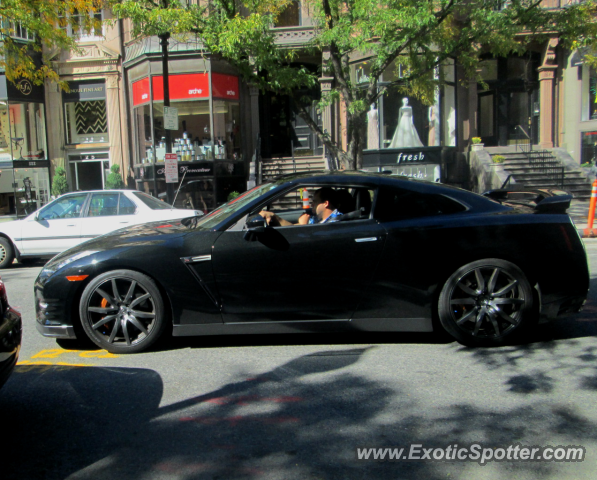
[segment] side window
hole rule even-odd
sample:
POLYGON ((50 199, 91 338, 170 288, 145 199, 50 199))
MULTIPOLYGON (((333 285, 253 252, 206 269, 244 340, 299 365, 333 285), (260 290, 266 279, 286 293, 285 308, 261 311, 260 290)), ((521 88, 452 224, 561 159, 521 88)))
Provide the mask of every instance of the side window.
POLYGON ((46 220, 70 218, 75 218, 81 215, 82 208, 88 194, 81 194, 79 195, 71 195, 60 198, 40 211, 38 218, 38 220, 46 220))
POLYGON ((423 193, 409 190, 389 187, 382 187, 379 193, 374 214, 375 218, 382 221, 390 221, 456 213, 466 210, 466 207, 458 202, 443 195, 423 193))
POLYGON ((279 197, 264 208, 273 213, 278 217, 292 224, 299 224, 299 218, 306 211, 312 215, 312 223, 326 223, 330 221, 325 219, 331 215, 332 221, 343 221, 370 218, 372 201, 375 191, 364 187, 339 186, 335 187, 329 186, 322 187, 318 186, 300 186, 279 197), (315 201, 322 195, 329 198, 328 203, 329 207, 319 208, 315 201))
POLYGON ((88 216, 112 216, 118 214, 118 201, 119 193, 97 193, 92 196, 90 204, 88 216))
POLYGON ((136 210, 135 204, 123 194, 120 194, 119 209, 119 215, 127 215, 134 214, 136 210))

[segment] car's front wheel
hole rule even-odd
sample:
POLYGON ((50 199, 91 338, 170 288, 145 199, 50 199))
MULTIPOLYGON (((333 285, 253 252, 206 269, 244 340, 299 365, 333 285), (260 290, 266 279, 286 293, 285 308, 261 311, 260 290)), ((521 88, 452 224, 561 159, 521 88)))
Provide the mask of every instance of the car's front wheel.
POLYGON ((0 237, 0 270, 9 266, 13 263, 15 257, 15 253, 14 248, 10 240, 4 237, 0 237))
POLYGON ((112 353, 136 353, 147 349, 158 340, 166 325, 164 305, 161 295, 154 281, 146 275, 131 270, 115 270, 100 275, 92 280, 84 290, 80 300, 79 309, 83 328, 85 332, 96 345, 112 353))
POLYGON ((440 321, 445 330, 461 343, 470 346, 487 346, 503 344, 506 340, 526 330, 533 322, 535 316, 533 289, 523 271, 511 262, 499 259, 490 258, 476 261, 463 266, 454 272, 445 283, 439 296, 438 313, 440 321))

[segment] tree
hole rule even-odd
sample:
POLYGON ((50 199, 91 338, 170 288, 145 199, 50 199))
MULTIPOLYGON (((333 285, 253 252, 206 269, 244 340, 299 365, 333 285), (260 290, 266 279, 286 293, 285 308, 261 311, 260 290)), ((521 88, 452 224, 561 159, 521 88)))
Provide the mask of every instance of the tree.
POLYGON ((0 5, 0 21, 1 45, 0 68, 5 70, 8 80, 14 82, 21 78, 27 78, 39 85, 47 78, 57 82, 66 89, 66 82, 61 82, 57 73, 52 66, 44 57, 43 53, 53 53, 56 49, 73 50, 77 48, 77 32, 91 32, 101 26, 101 20, 92 14, 101 12, 104 5, 102 0, 1 0, 0 5))
POLYGON ((275 34, 270 30, 274 20, 291 1, 287 0, 244 0, 239 10, 239 0, 212 0, 208 6, 195 5, 184 8, 173 0, 168 8, 149 0, 116 0, 113 9, 117 16, 132 18, 136 34, 156 35, 165 32, 197 35, 210 53, 220 56, 236 67, 246 80, 260 86, 262 90, 291 95, 298 112, 336 158, 348 169, 360 168, 365 144, 366 114, 370 105, 392 88, 432 105, 436 90, 444 81, 440 65, 453 58, 467 77, 480 79, 476 70, 482 54, 502 56, 521 53, 554 35, 559 36, 561 46, 571 49, 595 45, 597 41, 597 6, 592 0, 558 9, 541 9, 541 0, 308 0, 315 22, 314 36, 307 49, 322 54, 322 72, 313 72, 298 63, 298 51, 275 47, 275 34), (347 106, 347 145, 345 149, 317 124, 305 107, 301 92, 317 86, 321 75, 333 79, 333 88, 321 96, 320 107, 343 100, 347 106), (359 84, 351 78, 349 62, 358 55, 368 55, 370 69, 367 82, 359 84), (378 78, 388 68, 400 69, 399 79, 381 88, 378 78))
POLYGON ((107 176, 105 184, 106 189, 121 189, 125 187, 124 182, 119 172, 121 168, 115 164, 111 166, 111 173, 107 176))
POLYGON ((66 177, 66 170, 62 167, 56 167, 53 178, 52 183, 52 188, 51 190, 53 195, 57 197, 69 191, 69 189, 66 177))

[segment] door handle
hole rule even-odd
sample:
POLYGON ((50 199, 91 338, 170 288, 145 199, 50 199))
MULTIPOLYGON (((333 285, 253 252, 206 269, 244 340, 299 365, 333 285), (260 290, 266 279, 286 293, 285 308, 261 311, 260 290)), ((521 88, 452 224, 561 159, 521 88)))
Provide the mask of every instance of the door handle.
POLYGON ((377 241, 377 237, 366 237, 364 238, 359 238, 355 239, 355 242, 360 243, 377 241))

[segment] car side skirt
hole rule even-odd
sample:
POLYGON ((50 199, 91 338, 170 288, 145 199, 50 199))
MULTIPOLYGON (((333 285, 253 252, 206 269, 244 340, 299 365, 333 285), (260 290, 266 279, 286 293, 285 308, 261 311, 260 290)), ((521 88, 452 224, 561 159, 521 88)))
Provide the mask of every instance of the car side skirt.
POLYGON ((432 319, 424 318, 409 318, 405 319, 383 318, 369 319, 319 320, 283 322, 257 322, 214 324, 173 325, 173 336, 229 335, 240 334, 269 334, 302 333, 366 331, 375 332, 385 331, 392 332, 433 332, 432 319))

